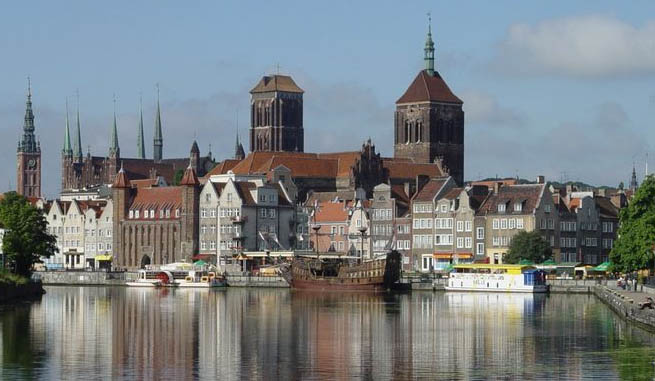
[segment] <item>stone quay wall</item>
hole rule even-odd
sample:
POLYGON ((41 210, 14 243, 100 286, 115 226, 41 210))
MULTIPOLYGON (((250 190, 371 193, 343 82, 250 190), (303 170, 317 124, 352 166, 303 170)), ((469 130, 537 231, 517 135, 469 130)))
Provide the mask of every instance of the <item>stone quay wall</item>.
POLYGON ((40 279, 44 285, 94 285, 121 286, 125 285, 125 282, 137 280, 138 273, 134 272, 111 272, 95 271, 97 272, 83 271, 78 272, 72 271, 41 271, 33 273, 32 279, 40 279))
POLYGON ((592 289, 594 294, 606 304, 615 312, 624 319, 635 323, 651 331, 655 331, 655 310, 647 309, 640 310, 639 304, 645 300, 645 295, 641 293, 627 293, 609 288, 605 286, 597 286, 592 289))

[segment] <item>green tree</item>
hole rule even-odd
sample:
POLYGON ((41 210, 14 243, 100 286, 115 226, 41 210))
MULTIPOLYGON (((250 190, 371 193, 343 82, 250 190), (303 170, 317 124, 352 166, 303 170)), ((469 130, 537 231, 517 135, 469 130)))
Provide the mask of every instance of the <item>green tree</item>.
POLYGON ((8 192, 0 202, 0 223, 6 230, 3 240, 2 247, 6 260, 5 266, 9 265, 15 273, 24 276, 30 276, 33 264, 40 263, 42 257, 47 258, 54 254, 58 251, 55 237, 47 232, 47 222, 42 211, 32 205, 23 197, 14 192, 8 192))
POLYGON ((612 270, 625 272, 648 268, 653 268, 655 255, 653 251, 655 243, 655 177, 649 175, 644 180, 627 207, 620 211, 620 225, 614 245, 610 254, 610 259, 612 263, 612 270))
POLYGON ((183 169, 179 169, 174 172, 174 176, 173 181, 171 185, 175 186, 179 185, 183 177, 185 170, 183 169))
POLYGON ((516 264, 523 259, 531 261, 535 263, 541 263, 551 258, 552 256, 552 250, 548 242, 542 237, 538 231, 526 232, 527 231, 522 231, 513 237, 508 251, 503 258, 503 263, 516 264))

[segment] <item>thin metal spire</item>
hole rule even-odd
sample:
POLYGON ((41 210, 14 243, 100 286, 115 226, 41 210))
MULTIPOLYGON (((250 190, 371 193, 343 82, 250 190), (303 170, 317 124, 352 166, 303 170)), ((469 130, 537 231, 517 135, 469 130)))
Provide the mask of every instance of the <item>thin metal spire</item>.
POLYGON ((161 122, 160 96, 159 82, 156 84, 157 92, 157 107, 155 123, 155 129, 154 138, 153 158, 157 161, 162 160, 163 156, 163 138, 161 122))
POLYGON ((81 161, 83 157, 81 137, 81 131, 79 105, 79 90, 76 90, 77 103, 76 126, 77 130, 76 131, 76 136, 74 146, 74 155, 77 160, 81 161))
POLYGON ((117 157, 120 156, 120 150, 119 146, 117 129, 116 112, 116 98, 114 93, 113 100, 113 106, 114 110, 113 115, 113 126, 112 131, 111 142, 109 152, 111 157, 113 155, 117 157))
POLYGON ((143 116, 142 97, 140 94, 140 116, 138 129, 137 146, 137 158, 144 159, 146 158, 144 137, 143 116))
POLYGON ((62 152, 64 155, 68 156, 72 156, 73 152, 71 148, 71 144, 69 126, 69 116, 68 99, 67 97, 65 103, 66 107, 65 128, 65 137, 64 146, 62 152))

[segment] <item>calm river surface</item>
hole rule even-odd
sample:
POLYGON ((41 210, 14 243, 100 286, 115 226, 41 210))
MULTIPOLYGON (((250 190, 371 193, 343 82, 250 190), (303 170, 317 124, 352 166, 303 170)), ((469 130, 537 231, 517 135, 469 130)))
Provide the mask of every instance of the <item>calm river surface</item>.
POLYGON ((589 378, 612 379, 652 379, 655 356, 655 336, 622 321, 595 297, 584 295, 531 295, 415 292, 411 294, 378 295, 346 293, 306 293, 280 289, 172 290, 88 287, 47 287, 47 294, 38 302, 0 306, 0 379, 7 380, 33 378, 53 380, 66 379, 298 379, 576 379, 589 378))

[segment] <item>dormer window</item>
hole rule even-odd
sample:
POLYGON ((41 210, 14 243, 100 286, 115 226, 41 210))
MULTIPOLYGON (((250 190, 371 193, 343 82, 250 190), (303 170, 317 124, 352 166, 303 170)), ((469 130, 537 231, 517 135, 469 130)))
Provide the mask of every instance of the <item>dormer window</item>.
POLYGON ((160 219, 164 218, 164 211, 165 210, 161 209, 159 211, 159 217, 160 219))
POLYGON ((506 210, 506 204, 504 203, 499 203, 497 206, 497 211, 500 213, 504 213, 506 210))
POLYGON ((129 217, 131 220, 134 216, 134 212, 135 211, 131 210, 129 212, 129 217))
POLYGON ((167 209, 165 213, 166 214, 166 218, 170 218, 170 209, 167 209))
POLYGON ((175 217, 178 218, 180 217, 180 211, 181 210, 177 209, 175 211, 175 217))
POLYGON ((140 212, 139 210, 135 210, 135 217, 136 219, 140 218, 140 212))
POLYGON ((522 210, 522 202, 516 202, 514 205, 514 211, 517 212, 521 212, 522 210))

